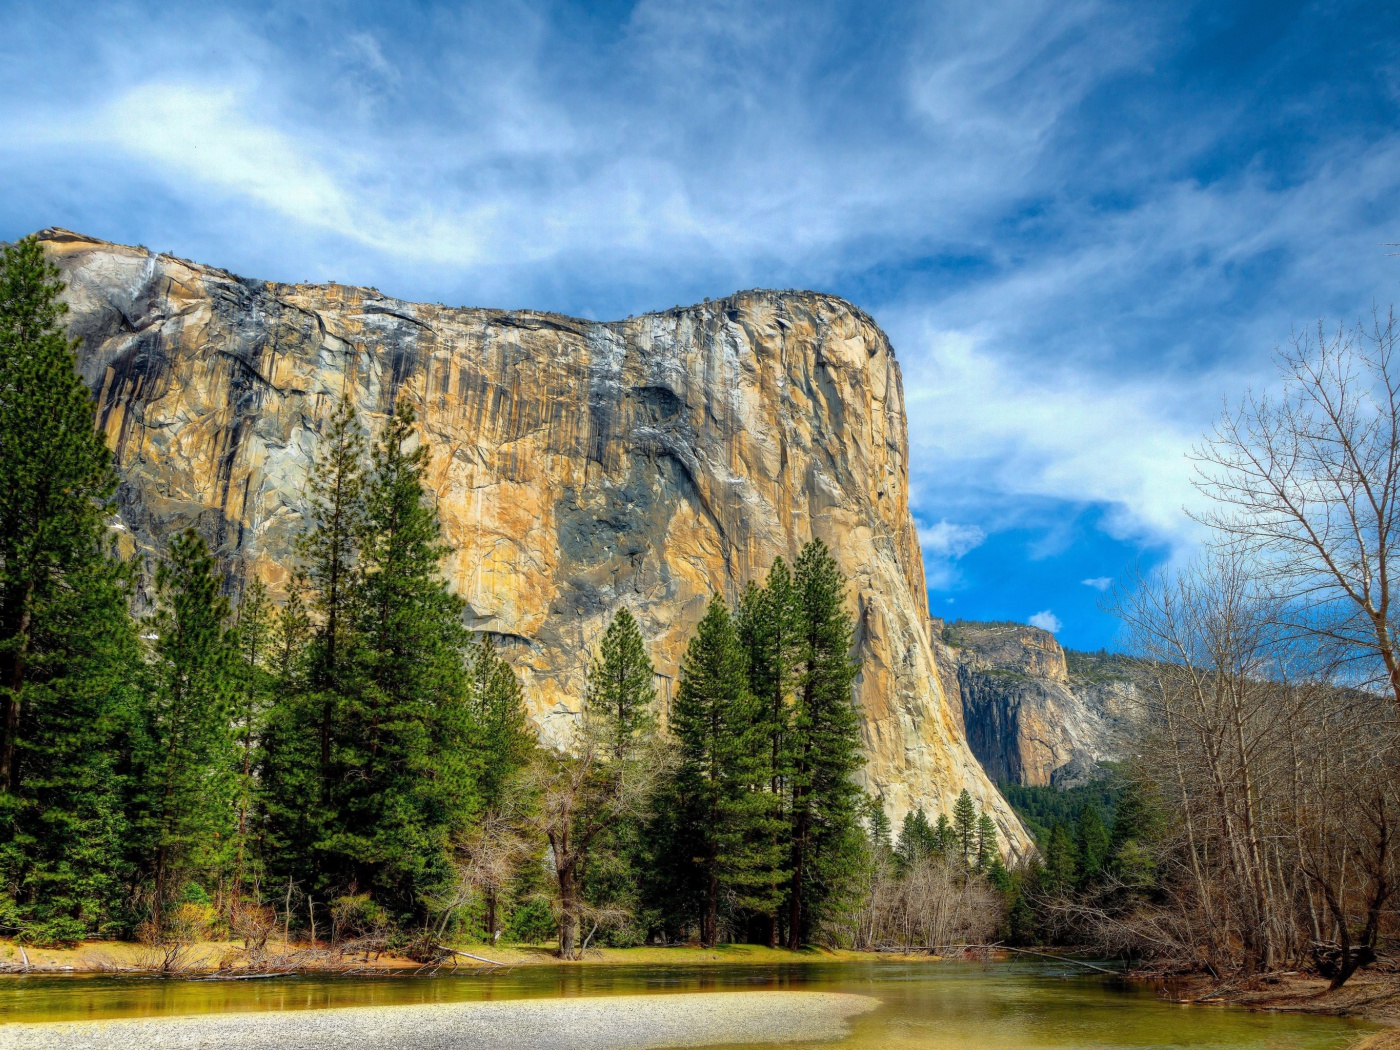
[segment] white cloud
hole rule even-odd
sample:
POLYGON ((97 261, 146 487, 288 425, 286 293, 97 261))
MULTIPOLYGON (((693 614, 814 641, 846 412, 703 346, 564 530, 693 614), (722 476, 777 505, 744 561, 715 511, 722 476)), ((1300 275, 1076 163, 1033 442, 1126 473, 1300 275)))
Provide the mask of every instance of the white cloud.
POLYGON ((977 526, 959 524, 941 520, 935 525, 918 528, 918 534, 921 545, 926 554, 931 554, 938 557, 960 558, 983 543, 986 538, 985 532, 977 526))
POLYGON ((944 590, 957 585, 960 578, 955 563, 969 552, 982 544, 986 538, 985 531, 974 525, 966 525, 950 522, 944 519, 931 526, 920 526, 917 531, 925 559, 925 586, 935 590, 944 590))
POLYGON ((1030 616, 1027 621, 1030 625, 1054 634, 1058 632, 1064 627, 1062 621, 1049 610, 1043 610, 1030 616))
POLYGON ((1095 577, 1081 580, 1081 584, 1102 592, 1106 591, 1112 586, 1113 580, 1111 577, 1095 577))

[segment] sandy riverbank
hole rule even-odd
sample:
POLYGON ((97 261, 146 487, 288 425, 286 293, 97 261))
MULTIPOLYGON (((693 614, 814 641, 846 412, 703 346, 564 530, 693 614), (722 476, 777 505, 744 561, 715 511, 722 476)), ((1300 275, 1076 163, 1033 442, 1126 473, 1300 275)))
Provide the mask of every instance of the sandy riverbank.
MULTIPOLYGON (((708 950, 693 946, 590 949, 583 961, 561 961, 549 945, 464 945, 460 948, 478 958, 462 955, 447 963, 462 969, 495 965, 513 968, 522 966, 755 964, 762 965, 814 961, 862 961, 918 958, 926 961, 933 958, 926 954, 911 956, 816 949, 794 951, 728 943, 708 950)), ((130 942, 92 941, 65 948, 25 948, 11 941, 0 939, 0 974, 43 973, 89 974, 160 971, 163 951, 130 942)), ((424 968, 422 963, 388 953, 365 958, 358 952, 336 953, 324 945, 313 950, 304 945, 272 943, 258 960, 259 968, 281 972, 313 973, 336 972, 414 972, 424 968)), ((193 975, 246 969, 253 961, 240 942, 203 941, 187 946, 174 975, 193 975)))
POLYGON ((867 996, 824 992, 758 991, 462 1003, 193 1016, 0 1026, 0 1050, 96 1050, 119 1046, 131 1050, 207 1050, 212 1047, 237 1047, 241 1050, 378 1050, 388 1047, 411 1047, 415 1050, 637 1050, 742 1043, 782 1043, 837 1040, 848 1033, 848 1019, 873 1009, 879 1001, 867 996))

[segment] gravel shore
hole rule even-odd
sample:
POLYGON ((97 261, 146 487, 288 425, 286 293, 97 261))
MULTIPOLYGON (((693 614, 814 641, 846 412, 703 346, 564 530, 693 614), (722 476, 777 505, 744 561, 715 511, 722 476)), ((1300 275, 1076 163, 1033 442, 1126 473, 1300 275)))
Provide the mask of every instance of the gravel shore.
POLYGON ((846 1021, 879 1005, 875 998, 851 994, 795 991, 757 991, 592 997, 224 1014, 0 1026, 0 1050, 148 1050, 477 1050, 636 1050, 728 1044, 836 1040, 847 1033, 846 1021))

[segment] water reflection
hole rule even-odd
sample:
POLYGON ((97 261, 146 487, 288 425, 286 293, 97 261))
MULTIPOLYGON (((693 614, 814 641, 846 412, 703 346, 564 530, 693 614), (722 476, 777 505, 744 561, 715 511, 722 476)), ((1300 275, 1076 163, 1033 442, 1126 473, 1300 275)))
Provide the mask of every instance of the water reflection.
POLYGON ((700 966, 536 966, 484 976, 297 977, 241 981, 201 982, 109 977, 21 977, 0 979, 0 1022, 37 1021, 484 1000, 757 989, 804 989, 849 991, 876 996, 883 1006, 857 1020, 842 1050, 889 1048, 896 1050, 1039 1050, 1043 1048, 1285 1048, 1289 1050, 1326 1050, 1348 1046, 1367 1027, 1341 1019, 1282 1014, 1261 1014, 1222 1008, 1182 1007, 1161 1001, 1150 988, 1098 976, 1057 962, 1020 960, 989 963, 796 963, 773 966, 723 964, 700 966))

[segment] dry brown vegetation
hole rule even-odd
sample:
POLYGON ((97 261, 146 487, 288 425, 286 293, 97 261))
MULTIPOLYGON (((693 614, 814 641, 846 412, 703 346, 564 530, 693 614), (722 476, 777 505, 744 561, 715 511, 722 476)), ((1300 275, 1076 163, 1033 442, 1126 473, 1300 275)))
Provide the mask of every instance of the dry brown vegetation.
POLYGON ((1317 972, 1335 989, 1383 954, 1396 929, 1397 857, 1400 665, 1395 649, 1395 558, 1400 555, 1400 370, 1395 319, 1386 317, 1366 330, 1301 337, 1279 355, 1283 386, 1277 397, 1251 397, 1223 419, 1198 455, 1201 489, 1215 504, 1202 518, 1214 537, 1205 555, 1184 569, 1146 578, 1118 601, 1142 685, 1143 731, 1134 769, 1156 792, 1166 818, 1154 855, 1155 887, 1148 895, 1110 884, 1096 898, 1064 906, 1106 946, 1226 981, 1285 971, 1317 972))

